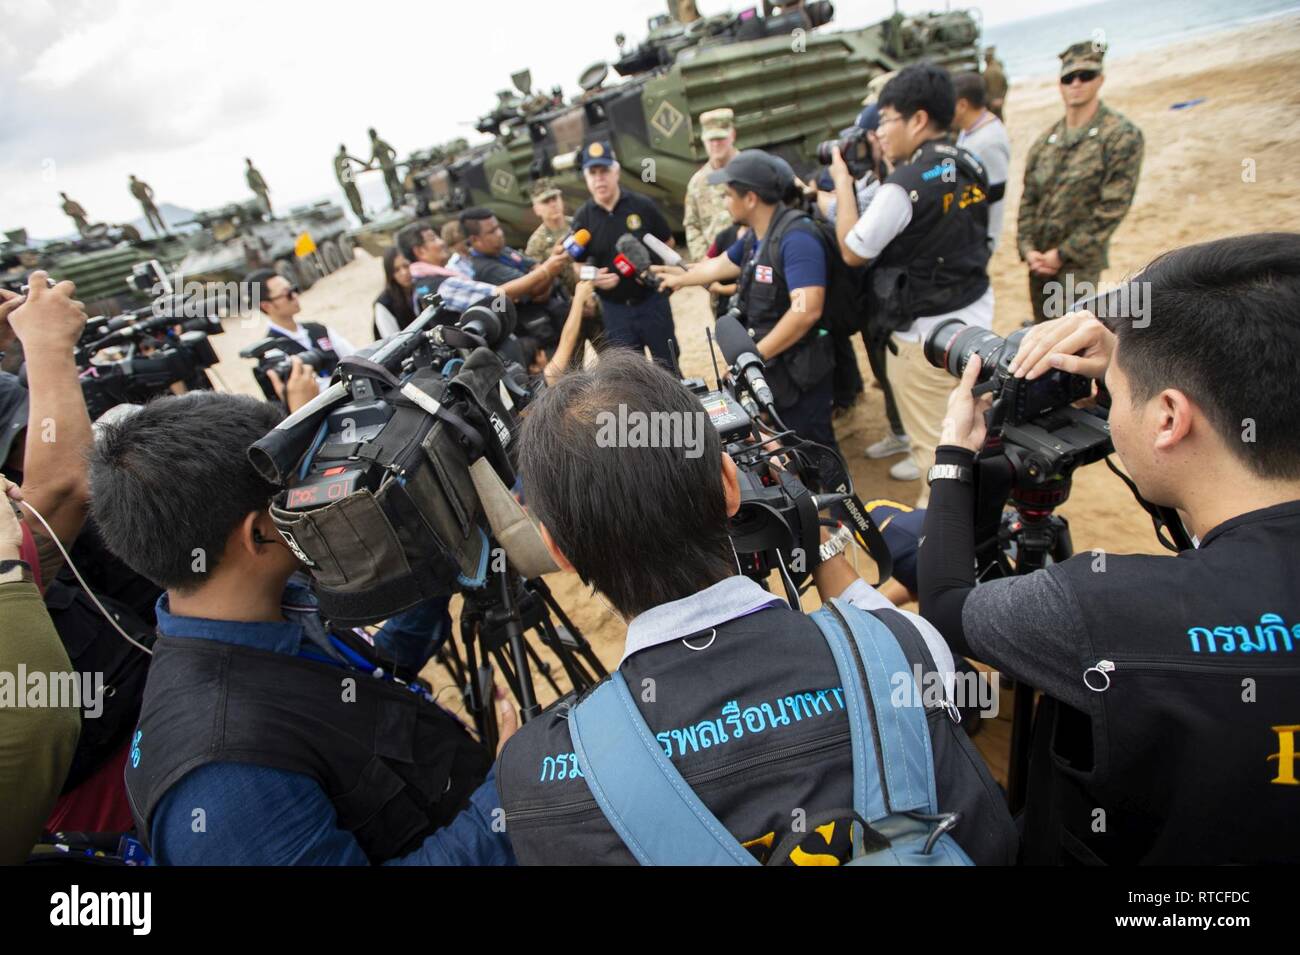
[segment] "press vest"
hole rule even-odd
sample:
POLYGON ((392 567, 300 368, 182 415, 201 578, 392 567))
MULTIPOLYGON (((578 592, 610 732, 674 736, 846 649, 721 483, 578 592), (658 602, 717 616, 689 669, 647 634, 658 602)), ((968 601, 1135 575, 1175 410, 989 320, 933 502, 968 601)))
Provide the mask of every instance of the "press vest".
POLYGON ((965 149, 936 141, 926 142, 907 164, 899 165, 885 182, 900 186, 912 201, 912 217, 905 229, 888 244, 871 267, 872 308, 887 332, 908 327, 916 318, 946 314, 976 302, 988 288, 987 263, 990 255, 987 239, 989 192, 987 173, 977 159, 965 149))
POLYGON ((271 767, 312 777, 333 803, 341 828, 351 831, 372 864, 411 853, 432 831, 451 822, 484 779, 493 760, 454 717, 400 684, 302 658, 196 638, 158 637, 139 721, 124 777, 139 835, 148 840, 153 813, 169 788, 194 769, 213 763, 240 763, 271 767))
MULTIPOLYGON (((778 204, 769 224, 766 235, 744 265, 738 288, 737 302, 747 326, 758 340, 769 334, 791 307, 790 295, 784 271, 780 247, 783 237, 791 231, 809 232, 821 243, 821 236, 816 227, 801 210, 778 204)), ((794 405, 801 393, 819 385, 834 369, 834 346, 830 336, 823 333, 819 323, 790 348, 767 362, 767 379, 778 408, 794 405)))
POLYGON ((1211 864, 1294 862, 1300 857, 1300 567, 1300 501, 1239 516, 1209 534, 1200 548, 1175 557, 1111 556, 1101 574, 1087 555, 1056 566, 1073 589, 1090 640, 1094 669, 1079 673, 1098 694, 1102 716, 1091 718, 1059 702, 1044 699, 1035 731, 1025 823, 1026 863, 1211 864))

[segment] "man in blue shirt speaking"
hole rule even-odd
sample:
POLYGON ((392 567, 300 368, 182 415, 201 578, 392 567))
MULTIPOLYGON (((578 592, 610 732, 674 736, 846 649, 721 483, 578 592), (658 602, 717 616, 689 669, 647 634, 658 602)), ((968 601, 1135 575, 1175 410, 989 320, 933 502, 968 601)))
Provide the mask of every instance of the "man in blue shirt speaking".
POLYGON ((794 183, 794 171, 782 159, 759 150, 744 150, 708 180, 726 185, 725 204, 734 221, 748 227, 748 232, 722 255, 698 263, 685 272, 658 270, 664 290, 738 280, 738 308, 756 343, 756 350, 767 365, 767 377, 781 421, 801 437, 835 448, 832 424, 834 345, 831 335, 819 325, 826 302, 828 279, 828 252, 818 229, 805 213, 782 202, 794 183))
MULTIPOLYGON (((92 508, 110 550, 134 570, 166 589, 157 608, 159 635, 124 778, 138 830, 159 863, 221 865, 511 864, 515 859, 504 832, 489 753, 451 715, 438 707, 417 675, 450 626, 444 597, 402 614, 406 626, 387 626, 372 638, 360 631, 332 632, 323 625, 309 587, 297 582, 303 565, 275 529, 268 509, 274 491, 245 459, 246 448, 278 423, 278 409, 248 397, 209 392, 164 397, 103 431, 91 463, 92 508)), ((513 709, 499 697, 503 741, 516 725, 513 709)))

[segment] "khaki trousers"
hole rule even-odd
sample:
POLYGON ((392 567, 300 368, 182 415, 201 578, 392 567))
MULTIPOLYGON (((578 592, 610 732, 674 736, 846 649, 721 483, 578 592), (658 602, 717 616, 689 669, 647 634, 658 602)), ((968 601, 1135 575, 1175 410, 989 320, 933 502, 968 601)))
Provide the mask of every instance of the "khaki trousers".
POLYGON ((899 353, 886 352, 887 374, 906 433, 911 439, 911 458, 920 471, 921 484, 917 506, 924 507, 928 500, 927 472, 934 462, 949 395, 957 383, 945 370, 934 367, 925 359, 922 343, 901 341, 895 336, 893 340, 899 353))

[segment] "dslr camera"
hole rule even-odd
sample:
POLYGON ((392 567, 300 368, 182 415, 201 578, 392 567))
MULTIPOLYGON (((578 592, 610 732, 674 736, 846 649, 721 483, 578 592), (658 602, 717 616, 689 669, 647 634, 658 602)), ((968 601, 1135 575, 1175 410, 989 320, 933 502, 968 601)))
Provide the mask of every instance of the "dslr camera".
POLYGON ((841 131, 839 139, 823 141, 818 144, 816 151, 818 162, 824 166, 830 166, 833 159, 833 149, 837 146, 854 180, 860 179, 869 172, 878 172, 867 131, 855 125, 841 131))

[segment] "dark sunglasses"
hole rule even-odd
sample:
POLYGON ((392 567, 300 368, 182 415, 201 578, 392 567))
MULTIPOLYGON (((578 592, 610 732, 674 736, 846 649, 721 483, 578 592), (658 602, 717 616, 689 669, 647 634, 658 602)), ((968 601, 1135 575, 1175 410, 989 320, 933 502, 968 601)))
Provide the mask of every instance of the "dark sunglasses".
POLYGON ((283 298, 292 298, 297 297, 300 293, 300 289, 296 285, 290 287, 283 295, 272 296, 267 299, 270 301, 274 301, 283 298))
POLYGON ((1100 71, 1094 70, 1078 70, 1067 74, 1061 77, 1061 85, 1071 86, 1075 81, 1080 81, 1085 83, 1092 82, 1100 75, 1100 71))

